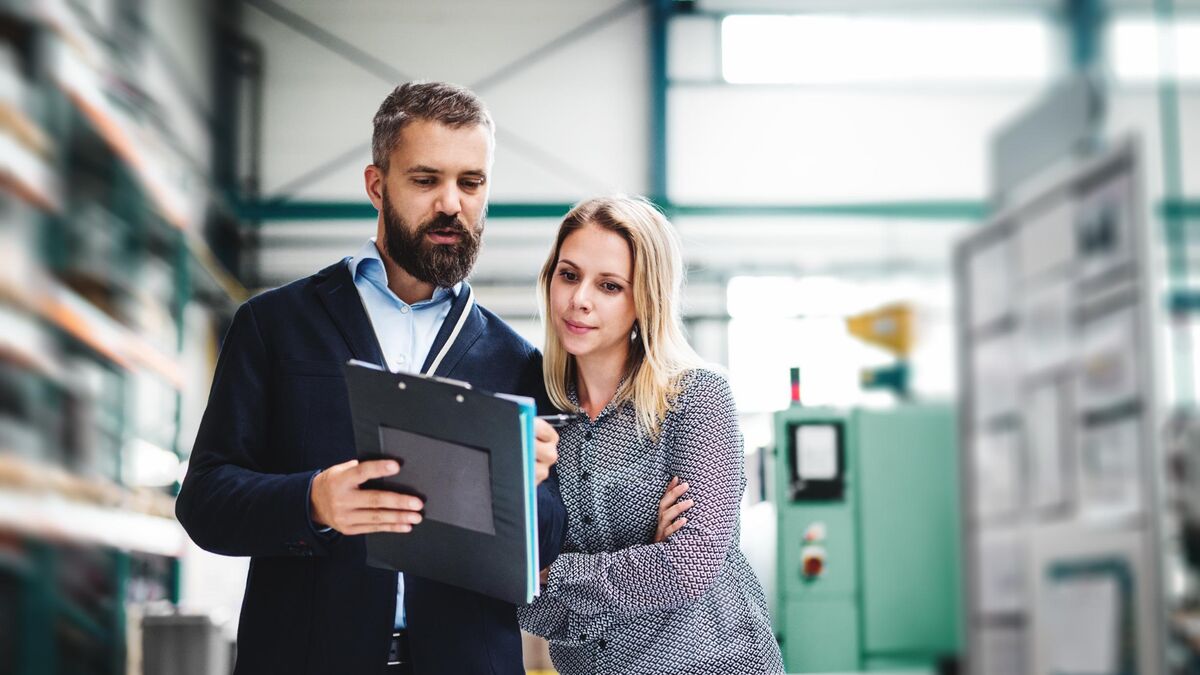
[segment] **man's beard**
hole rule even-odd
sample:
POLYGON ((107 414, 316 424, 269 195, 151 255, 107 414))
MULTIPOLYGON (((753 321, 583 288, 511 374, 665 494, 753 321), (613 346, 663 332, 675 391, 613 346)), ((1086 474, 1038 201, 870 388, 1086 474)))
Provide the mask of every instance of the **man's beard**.
POLYGON ((466 278, 472 269, 478 254, 484 221, 482 214, 478 225, 473 232, 455 216, 441 214, 415 228, 410 228, 394 209, 385 190, 382 196, 384 207, 383 211, 386 239, 386 252, 392 261, 418 280, 445 288, 451 287, 466 278), (454 232, 460 236, 456 244, 436 244, 425 236, 432 231, 454 232))

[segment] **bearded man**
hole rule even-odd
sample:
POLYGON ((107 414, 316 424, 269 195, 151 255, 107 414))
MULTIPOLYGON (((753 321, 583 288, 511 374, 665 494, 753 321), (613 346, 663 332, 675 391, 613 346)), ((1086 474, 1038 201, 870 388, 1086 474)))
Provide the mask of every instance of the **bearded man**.
MULTIPOLYGON (((494 123, 484 105, 467 89, 442 83, 408 83, 393 90, 374 117, 373 161, 364 171, 366 192, 379 213, 376 234, 356 253, 312 275, 255 297, 238 308, 222 346, 207 406, 175 508, 179 520, 199 547, 219 554, 251 557, 238 634, 235 674, 414 673, 523 673, 520 636, 514 606, 456 587, 368 566, 363 533, 405 533, 421 526, 423 504, 417 497, 361 488, 365 481, 403 471, 393 460, 356 462, 351 415, 342 368, 349 358, 376 363, 393 371, 420 372, 466 381, 483 389, 532 396, 546 409, 540 354, 495 315, 475 303, 467 278, 477 256, 484 227, 494 147, 494 123)), ((565 515, 553 470, 558 434, 540 419, 536 431, 540 567, 547 567, 562 546, 565 515)))

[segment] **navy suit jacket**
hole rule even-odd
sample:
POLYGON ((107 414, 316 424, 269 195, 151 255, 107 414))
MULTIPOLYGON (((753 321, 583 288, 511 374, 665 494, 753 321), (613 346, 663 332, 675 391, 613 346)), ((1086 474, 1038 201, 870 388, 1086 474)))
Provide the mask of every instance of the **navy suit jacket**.
MULTIPOLYGON (((198 546, 219 554, 251 557, 238 634, 237 675, 377 673, 385 666, 396 605, 397 573, 366 566, 364 537, 316 533, 308 516, 309 482, 315 471, 356 457, 343 365, 350 357, 383 365, 381 350, 344 260, 312 276, 255 297, 238 308, 220 352, 210 395, 176 505, 178 519, 198 546)), ((404 595, 413 662, 417 673, 523 673, 520 635, 514 605, 407 574, 404 595)), ((533 396, 546 408, 540 353, 492 313, 472 303, 458 335, 434 374, 470 382, 482 389, 533 396)), ((555 473, 538 488, 540 567, 548 565, 561 549, 565 518, 555 473)), ((465 284, 430 351, 429 361, 440 351, 464 312, 470 290, 465 284)))

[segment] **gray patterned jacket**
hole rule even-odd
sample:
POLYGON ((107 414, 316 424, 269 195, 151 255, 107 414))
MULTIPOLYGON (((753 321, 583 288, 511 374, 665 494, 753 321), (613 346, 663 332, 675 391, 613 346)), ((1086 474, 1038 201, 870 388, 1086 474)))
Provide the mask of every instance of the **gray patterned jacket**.
POLYGON ((563 552, 550 568, 548 585, 532 604, 518 610, 523 629, 549 639, 554 666, 565 675, 580 673, 775 673, 783 670, 761 586, 738 546, 741 496, 745 486, 743 445, 731 391, 723 375, 699 368, 684 375, 680 395, 667 417, 656 442, 638 432, 632 407, 608 405, 594 421, 582 421, 560 430, 558 470, 569 522, 563 552), (679 476, 690 485, 685 497, 696 501, 686 513, 687 523, 664 542, 654 544, 658 502, 672 476, 679 476))

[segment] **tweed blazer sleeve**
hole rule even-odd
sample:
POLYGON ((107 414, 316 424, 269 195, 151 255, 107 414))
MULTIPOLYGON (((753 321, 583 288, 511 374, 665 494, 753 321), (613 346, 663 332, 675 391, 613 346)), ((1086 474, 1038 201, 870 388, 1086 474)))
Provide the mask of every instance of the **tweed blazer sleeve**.
POLYGON ((689 484, 688 496, 696 502, 687 513, 688 523, 664 542, 629 547, 611 552, 561 554, 550 568, 545 602, 582 616, 605 614, 623 615, 662 611, 688 605, 703 597, 718 577, 737 532, 741 496, 744 485, 744 455, 733 395, 724 377, 710 370, 695 370, 687 377, 684 389, 664 425, 664 433, 673 434, 670 470, 689 484))

